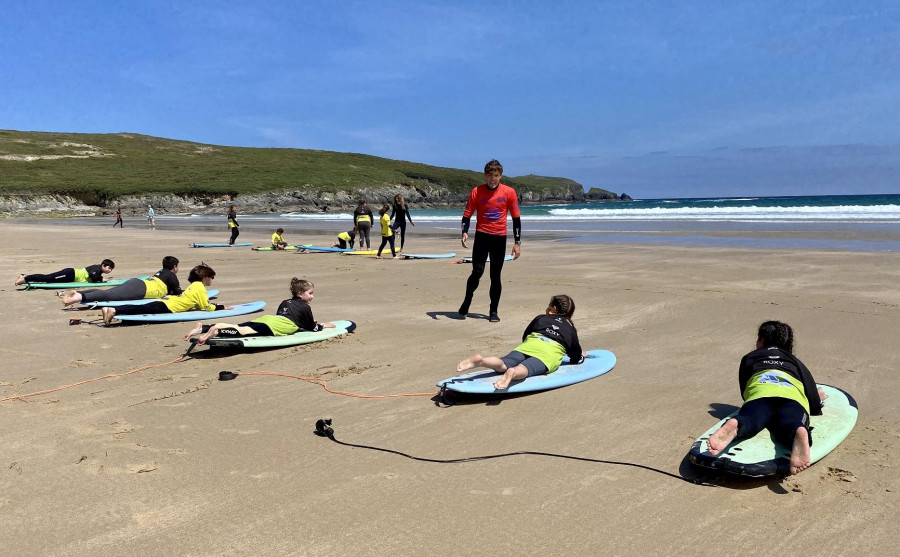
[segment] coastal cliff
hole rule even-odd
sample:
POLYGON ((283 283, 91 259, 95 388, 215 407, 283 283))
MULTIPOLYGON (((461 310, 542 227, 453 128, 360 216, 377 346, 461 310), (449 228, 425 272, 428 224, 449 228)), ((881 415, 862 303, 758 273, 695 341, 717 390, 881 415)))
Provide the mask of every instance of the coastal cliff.
MULTIPOLYGON (((160 213, 220 213, 233 203, 244 213, 345 211, 355 207, 358 199, 365 198, 371 206, 388 203, 399 193, 416 208, 462 207, 471 189, 484 181, 481 172, 425 165, 359 154, 297 149, 253 148, 218 146, 132 134, 72 134, 0 130, 0 214, 67 215, 109 214, 120 208, 128 214, 142 213, 150 204, 160 213)), ((516 177, 504 176, 503 181, 516 190, 523 204, 567 203, 628 198, 593 187, 586 195, 582 184, 566 178, 527 175, 516 177)))

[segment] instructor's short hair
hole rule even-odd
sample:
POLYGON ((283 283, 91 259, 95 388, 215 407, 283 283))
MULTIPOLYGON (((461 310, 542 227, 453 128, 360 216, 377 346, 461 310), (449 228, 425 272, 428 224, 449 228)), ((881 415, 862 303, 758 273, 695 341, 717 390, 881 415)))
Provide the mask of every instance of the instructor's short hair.
POLYGON ((484 174, 492 173, 496 171, 500 172, 502 176, 503 171, 503 167, 501 163, 495 159, 493 159, 487 163, 484 168, 484 174))

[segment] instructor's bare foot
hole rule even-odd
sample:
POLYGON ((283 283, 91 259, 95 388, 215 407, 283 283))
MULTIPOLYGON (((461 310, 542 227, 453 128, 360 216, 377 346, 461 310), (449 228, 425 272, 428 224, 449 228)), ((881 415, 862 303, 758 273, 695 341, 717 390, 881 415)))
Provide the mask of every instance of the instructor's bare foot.
POLYGON ((811 458, 808 431, 802 426, 797 428, 792 447, 792 451, 790 461, 790 474, 795 475, 809 467, 811 464, 811 458))
POLYGON ((197 322, 193 328, 184 336, 183 340, 189 341, 193 335, 199 334, 202 330, 202 323, 197 322))
POLYGON ((458 372, 466 371, 472 369, 481 365, 482 361, 482 357, 479 353, 471 357, 464 360, 459 363, 457 367, 458 372))
POLYGON ((14 287, 25 283, 25 275, 21 273, 14 283, 14 287))
POLYGON ((738 423, 735 418, 729 419, 714 433, 707 440, 708 451, 711 455, 716 456, 730 444, 735 438, 737 434, 738 423))

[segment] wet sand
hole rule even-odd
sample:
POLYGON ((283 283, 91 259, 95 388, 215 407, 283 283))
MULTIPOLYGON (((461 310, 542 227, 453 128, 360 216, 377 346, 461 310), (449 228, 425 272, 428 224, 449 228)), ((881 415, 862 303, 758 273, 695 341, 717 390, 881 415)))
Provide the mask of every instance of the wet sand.
MULTIPOLYGON (((896 545, 900 450, 899 404, 900 254, 616 244, 578 244, 525 237, 522 259, 506 264, 500 324, 486 321, 489 282, 486 274, 467 320, 455 318, 470 266, 439 261, 407 261, 332 254, 264 253, 244 248, 190 249, 189 241, 221 241, 222 231, 146 230, 0 221, 3 330, 0 399, 116 374, 135 372, 29 398, 1 401, 0 543, 10 555, 121 555, 167 553, 175 555, 692 555, 705 550, 726 554, 888 555, 896 545), (315 282, 314 313, 319 320, 351 319, 359 329, 346 337, 312 345, 251 353, 213 353, 199 347, 190 359, 173 363, 188 346, 180 339, 193 323, 126 326, 68 325, 70 317, 98 320, 100 311, 65 312, 53 291, 19 291, 11 285, 18 272, 47 272, 114 259, 116 279, 155 272, 166 254, 181 258, 181 282, 201 259, 216 269, 220 304, 266 300, 270 312, 286 297, 292 275, 315 282), (823 461, 786 480, 742 481, 716 477, 694 469, 685 460, 693 439, 738 405, 737 362, 754 346, 756 326, 767 318, 786 321, 796 329, 796 352, 819 381, 845 389, 859 401, 860 419, 852 435, 823 461), (278 375, 246 375, 257 370, 324 379, 330 389, 372 395, 436 392, 436 381, 455 374, 456 363, 474 353, 502 355, 517 344, 527 323, 559 292, 576 300, 575 322, 584 347, 612 349, 619 361, 613 372, 582 384, 528 396, 463 399, 447 408, 430 396, 368 399, 331 394, 318 385, 278 375), (588 462, 549 456, 520 455, 456 464, 424 462, 377 450, 347 446, 314 435, 316 419, 332 417, 337 441, 399 451, 420 458, 448 459, 531 450, 607 462, 588 462), (240 374, 233 382, 216 380, 223 369, 240 374)), ((469 255, 456 240, 410 228, 406 252, 469 255)), ((332 232, 288 238, 289 242, 331 245, 332 232)), ((268 234, 247 231, 240 241, 268 242, 268 234)))

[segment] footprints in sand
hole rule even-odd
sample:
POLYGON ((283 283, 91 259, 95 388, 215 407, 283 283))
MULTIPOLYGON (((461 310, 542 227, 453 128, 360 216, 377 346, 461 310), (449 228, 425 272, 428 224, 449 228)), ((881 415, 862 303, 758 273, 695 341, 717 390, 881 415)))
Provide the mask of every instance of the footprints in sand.
POLYGON ((165 459, 161 459, 160 455, 175 457, 187 455, 188 450, 180 448, 170 448, 160 449, 134 441, 134 435, 143 427, 123 420, 117 419, 99 428, 89 427, 77 427, 77 437, 84 439, 90 439, 95 441, 94 445, 72 459, 72 464, 85 473, 95 475, 145 474, 162 470, 165 459))

